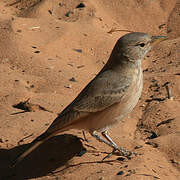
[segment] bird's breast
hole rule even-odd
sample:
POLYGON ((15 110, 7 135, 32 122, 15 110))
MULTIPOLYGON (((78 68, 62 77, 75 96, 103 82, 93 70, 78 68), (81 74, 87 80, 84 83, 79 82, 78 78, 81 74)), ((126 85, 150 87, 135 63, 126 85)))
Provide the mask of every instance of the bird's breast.
POLYGON ((118 105, 119 115, 117 112, 117 116, 115 118, 116 120, 120 120, 129 114, 133 109, 136 105, 137 104, 142 92, 143 84, 143 77, 142 70, 140 67, 139 69, 135 69, 132 75, 132 80, 131 84, 122 98, 121 102, 118 105))
MULTIPOLYGON (((121 100, 120 103, 118 103, 114 105, 105 112, 104 116, 108 118, 106 119, 104 119, 104 125, 106 125, 107 126, 102 129, 106 129, 114 124, 115 124, 120 121, 124 118, 131 112, 138 102, 139 98, 140 98, 143 86, 143 80, 142 69, 139 68, 134 71, 132 76, 133 76, 131 84, 124 94, 124 95, 121 100)), ((101 121, 100 119, 99 121, 101 121)))

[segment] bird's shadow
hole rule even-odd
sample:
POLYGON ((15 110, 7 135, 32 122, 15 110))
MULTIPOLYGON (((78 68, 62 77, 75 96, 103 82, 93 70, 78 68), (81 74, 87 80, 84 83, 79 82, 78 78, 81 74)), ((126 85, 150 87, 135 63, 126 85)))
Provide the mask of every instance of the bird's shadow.
POLYGON ((6 179, 17 180, 35 178, 39 177, 44 176, 50 173, 61 166, 68 165, 68 161, 78 154, 84 149, 80 140, 78 137, 68 134, 63 134, 65 135, 61 135, 51 138, 50 140, 46 142, 36 149, 30 154, 19 164, 14 168, 9 167, 13 159, 14 159, 19 155, 23 153, 31 144, 20 145, 8 150, 6 149, 0 149, 0 180, 8 180, 6 179))

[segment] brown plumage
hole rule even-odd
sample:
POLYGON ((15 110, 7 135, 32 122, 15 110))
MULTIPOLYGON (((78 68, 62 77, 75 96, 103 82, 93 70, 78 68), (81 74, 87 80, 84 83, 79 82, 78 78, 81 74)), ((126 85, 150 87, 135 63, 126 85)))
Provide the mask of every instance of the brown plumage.
POLYGON ((32 146, 13 162, 13 166, 15 165, 36 148, 45 141, 49 139, 56 134, 71 129, 80 129, 88 131, 90 134, 98 140, 105 143, 110 146, 115 150, 117 150, 124 156, 128 156, 132 153, 117 146, 108 135, 107 131, 110 127, 118 122, 128 115, 136 105, 141 95, 143 84, 143 78, 141 66, 141 61, 154 44, 167 38, 163 36, 152 36, 148 34, 139 32, 135 32, 127 34, 119 39, 116 44, 107 63, 94 79, 84 88, 71 104, 68 105, 57 117, 46 131, 32 142, 32 146), (105 139, 104 139, 96 133, 100 132, 105 139))

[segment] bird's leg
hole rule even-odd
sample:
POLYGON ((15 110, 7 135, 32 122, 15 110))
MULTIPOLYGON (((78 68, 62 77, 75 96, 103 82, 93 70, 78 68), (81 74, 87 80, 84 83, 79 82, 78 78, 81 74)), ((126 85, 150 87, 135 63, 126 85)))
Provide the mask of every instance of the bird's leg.
POLYGON ((115 144, 109 135, 108 136, 108 131, 106 130, 102 132, 102 136, 106 138, 108 141, 109 142, 113 145, 110 146, 113 147, 113 151, 107 156, 103 159, 103 160, 108 157, 110 157, 117 149, 119 151, 120 155, 127 157, 129 157, 132 153, 133 155, 133 153, 116 145, 116 142, 115 144))
POLYGON ((106 130, 101 133, 103 137, 104 137, 111 143, 112 143, 115 148, 118 147, 114 141, 113 143, 113 141, 109 135, 108 136, 108 131, 106 130))
POLYGON ((102 132, 102 135, 108 140, 103 139, 102 137, 98 135, 96 131, 94 131, 90 134, 97 139, 99 141, 104 143, 113 148, 113 151, 103 158, 102 161, 106 159, 107 158, 111 157, 117 149, 120 153, 121 152, 122 155, 127 157, 127 155, 125 155, 125 153, 126 151, 117 146, 107 134, 107 131, 102 132))
POLYGON ((113 148, 114 148, 113 144, 110 142, 104 139, 100 136, 98 135, 96 131, 93 131, 91 134, 92 136, 96 138, 99 142, 102 142, 112 147, 113 148))
POLYGON ((129 151, 120 147, 116 145, 107 133, 109 132, 107 130, 102 132, 102 136, 106 138, 107 139, 103 139, 101 136, 98 135, 96 131, 94 131, 90 134, 94 137, 99 141, 104 143, 113 148, 113 151, 103 158, 103 160, 111 156, 116 152, 114 151, 118 151, 118 155, 123 156, 129 158, 132 154, 137 155, 138 155, 137 153, 129 151))

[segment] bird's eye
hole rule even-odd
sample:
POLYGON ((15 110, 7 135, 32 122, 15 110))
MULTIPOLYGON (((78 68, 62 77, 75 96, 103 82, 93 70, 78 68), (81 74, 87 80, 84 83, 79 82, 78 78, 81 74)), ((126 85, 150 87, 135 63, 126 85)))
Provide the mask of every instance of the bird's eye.
POLYGON ((145 45, 145 43, 140 43, 139 46, 144 47, 145 45))

